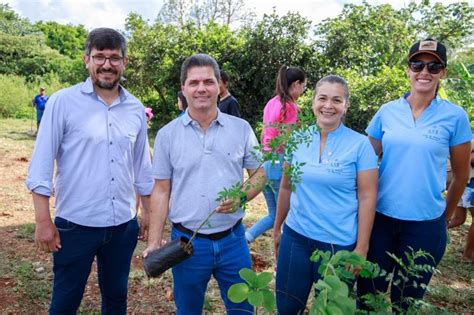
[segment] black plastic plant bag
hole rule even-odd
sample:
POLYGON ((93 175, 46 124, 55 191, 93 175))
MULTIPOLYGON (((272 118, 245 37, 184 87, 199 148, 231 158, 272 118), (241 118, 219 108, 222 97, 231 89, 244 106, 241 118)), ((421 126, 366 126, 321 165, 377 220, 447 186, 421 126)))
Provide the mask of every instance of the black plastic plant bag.
POLYGON ((144 267, 146 274, 150 277, 158 277, 167 270, 183 261, 192 256, 193 252, 192 244, 190 243, 188 238, 181 237, 166 244, 158 249, 154 251, 150 252, 144 260, 144 267))

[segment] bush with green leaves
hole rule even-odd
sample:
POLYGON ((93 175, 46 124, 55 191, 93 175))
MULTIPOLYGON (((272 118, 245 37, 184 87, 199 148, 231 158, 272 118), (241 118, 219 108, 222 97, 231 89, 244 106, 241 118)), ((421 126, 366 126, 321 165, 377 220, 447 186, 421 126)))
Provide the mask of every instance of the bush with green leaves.
POLYGON ((8 75, 0 74, 0 90, 5 91, 0 98, 0 117, 7 118, 12 118, 35 119, 35 110, 32 105, 32 98, 39 93, 39 87, 44 86, 48 95, 50 95, 66 85, 59 81, 58 76, 54 74, 50 74, 43 77, 37 77, 33 82, 27 83, 24 77, 13 75, 8 75))
MULTIPOLYGON (((358 270, 359 277, 370 278, 383 277, 402 292, 402 303, 409 305, 407 310, 402 309, 400 305, 389 303, 389 292, 379 292, 375 294, 368 294, 362 297, 365 303, 374 310, 370 314, 392 314, 392 312, 412 314, 429 313, 441 313, 445 311, 423 301, 403 296, 403 291, 410 286, 424 285, 410 279, 421 279, 423 272, 436 272, 435 268, 426 263, 420 263, 420 260, 432 259, 431 255, 421 250, 416 251, 410 248, 403 259, 393 254, 388 253, 397 266, 392 273, 380 269, 378 265, 370 262, 356 253, 344 250, 334 253, 327 251, 316 250, 310 258, 314 263, 319 263, 318 273, 322 276, 315 284, 315 299, 309 309, 310 315, 323 314, 366 314, 366 311, 356 309, 357 298, 352 286, 356 278, 354 270, 358 270)), ((248 269, 242 269, 240 275, 245 282, 232 285, 228 291, 228 298, 237 304, 246 300, 256 308, 255 314, 261 306, 266 311, 273 314, 276 310, 276 305, 270 297, 271 274, 267 272, 256 273, 248 269)))

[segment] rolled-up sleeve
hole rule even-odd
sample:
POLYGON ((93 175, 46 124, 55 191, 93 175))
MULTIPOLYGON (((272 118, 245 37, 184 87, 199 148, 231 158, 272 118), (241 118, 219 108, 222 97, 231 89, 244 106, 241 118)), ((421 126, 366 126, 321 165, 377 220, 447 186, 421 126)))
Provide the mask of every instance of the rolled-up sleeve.
POLYGON ((154 184, 152 173, 151 161, 150 152, 147 133, 147 126, 145 114, 143 111, 142 126, 140 131, 137 137, 137 140, 134 149, 134 165, 135 181, 134 186, 136 191, 142 196, 147 196, 151 194, 154 184))
POLYGON ((258 142, 256 137, 252 129, 248 123, 246 124, 247 134, 245 146, 245 150, 243 162, 243 167, 247 169, 257 169, 261 164, 260 159, 261 161, 261 153, 258 149, 258 142))
POLYGON ((35 146, 29 167, 27 178, 25 182, 28 189, 31 191, 41 195, 50 196, 53 194, 53 182, 54 162, 63 138, 65 123, 65 106, 59 106, 59 95, 53 95, 49 100, 41 122, 41 126, 37 136, 35 146))

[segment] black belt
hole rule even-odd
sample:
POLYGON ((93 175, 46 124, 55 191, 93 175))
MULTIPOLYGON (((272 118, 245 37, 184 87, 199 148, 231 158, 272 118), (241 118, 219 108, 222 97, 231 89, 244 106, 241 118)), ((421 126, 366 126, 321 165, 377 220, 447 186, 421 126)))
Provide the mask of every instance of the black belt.
MULTIPOLYGON (((227 236, 237 227, 242 223, 242 219, 239 219, 234 226, 226 230, 219 232, 208 234, 197 233, 195 237, 206 238, 212 240, 218 240, 223 238, 227 236)), ((173 228, 174 226, 177 230, 187 234, 191 235, 195 234, 193 233, 195 232, 185 227, 180 223, 173 223, 173 228)))

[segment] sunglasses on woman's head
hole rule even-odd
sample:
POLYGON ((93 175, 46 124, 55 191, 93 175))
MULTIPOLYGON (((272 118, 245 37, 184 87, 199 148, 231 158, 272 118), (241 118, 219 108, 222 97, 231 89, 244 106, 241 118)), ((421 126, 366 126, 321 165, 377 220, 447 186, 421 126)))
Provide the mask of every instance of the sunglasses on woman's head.
POLYGON ((427 66, 428 72, 432 74, 437 74, 441 72, 445 67, 442 63, 431 61, 433 62, 413 61, 408 62, 408 63, 410 70, 416 73, 420 72, 425 68, 423 67, 427 66))

